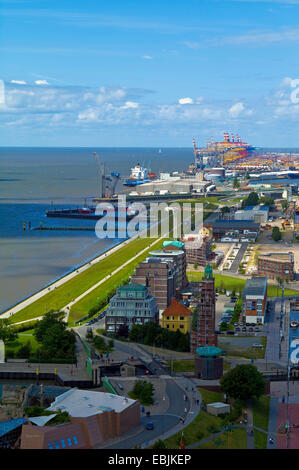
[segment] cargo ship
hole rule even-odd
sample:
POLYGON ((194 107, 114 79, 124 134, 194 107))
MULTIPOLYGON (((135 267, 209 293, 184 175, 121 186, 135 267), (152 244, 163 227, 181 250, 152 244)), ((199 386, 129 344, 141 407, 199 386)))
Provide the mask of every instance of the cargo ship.
POLYGON ((228 132, 224 132, 224 140, 219 142, 214 142, 213 136, 210 138, 204 148, 196 148, 195 139, 193 139, 193 143, 195 159, 195 163, 197 168, 224 166, 226 167, 250 156, 254 153, 255 148, 246 142, 243 142, 239 135, 234 136, 232 133, 231 137, 228 132))
POLYGON ((155 179, 157 175, 146 168, 145 168, 138 163, 134 168, 131 168, 131 173, 129 178, 125 180, 125 181, 124 185, 130 187, 139 185, 150 182, 154 179, 155 179))
MULTIPOLYGON (((46 216, 52 218, 67 218, 87 220, 99 220, 107 214, 107 210, 102 214, 96 214, 96 207, 82 207, 84 208, 66 209, 54 209, 46 211, 46 216)), ((127 220, 129 220, 138 212, 128 208, 126 211, 127 220)), ((113 211, 113 215, 118 220, 118 212, 116 209, 114 213, 113 211)))

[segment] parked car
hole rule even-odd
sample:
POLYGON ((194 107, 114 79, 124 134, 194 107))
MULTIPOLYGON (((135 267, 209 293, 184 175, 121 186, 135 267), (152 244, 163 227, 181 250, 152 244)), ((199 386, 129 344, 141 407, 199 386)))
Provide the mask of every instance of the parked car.
POLYGON ((255 323, 251 323, 250 326, 255 327, 257 325, 255 323))
POLYGON ((249 327, 248 331, 251 332, 253 332, 254 331, 252 327, 249 327))
POLYGON ((244 326, 244 322, 242 321, 240 321, 240 326, 244 326))
POLYGON ((221 355, 227 355, 227 351, 223 350, 221 351, 221 355))
POLYGON ((240 327, 236 327, 235 330, 236 332, 240 332, 241 330, 241 328, 240 327))
POLYGON ((234 322, 234 326, 236 327, 239 326, 238 322, 234 322))
POLYGON ((246 325, 248 328, 251 324, 247 322, 246 321, 246 325))
POLYGON ((145 427, 146 427, 147 430, 152 430, 154 429, 154 425, 153 422, 147 422, 145 427))
POLYGON ((228 330, 227 333, 229 335, 233 335, 236 333, 232 330, 228 330))
POLYGON ((246 332, 247 330, 247 329, 244 325, 242 328, 242 332, 246 332))
POLYGON ((259 343, 255 343, 251 346, 254 348, 263 348, 265 347, 261 344, 259 343))
POLYGON ((259 327, 255 327, 254 330, 254 331, 259 332, 260 331, 259 327))

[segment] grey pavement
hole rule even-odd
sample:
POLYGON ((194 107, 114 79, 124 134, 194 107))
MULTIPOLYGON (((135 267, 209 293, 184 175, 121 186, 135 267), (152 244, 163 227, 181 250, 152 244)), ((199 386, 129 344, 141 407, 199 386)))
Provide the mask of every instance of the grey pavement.
POLYGON ((239 264, 240 264, 247 249, 248 245, 248 243, 241 243, 241 246, 235 258, 232 263, 232 264, 230 268, 227 272, 233 273, 237 273, 238 272, 239 264))
POLYGON ((279 402, 278 398, 271 397, 270 402, 269 416, 268 429, 268 434, 269 438, 271 436, 273 440, 273 444, 270 444, 268 438, 267 447, 269 449, 275 449, 276 447, 276 440, 277 426, 278 406, 278 402, 279 402))

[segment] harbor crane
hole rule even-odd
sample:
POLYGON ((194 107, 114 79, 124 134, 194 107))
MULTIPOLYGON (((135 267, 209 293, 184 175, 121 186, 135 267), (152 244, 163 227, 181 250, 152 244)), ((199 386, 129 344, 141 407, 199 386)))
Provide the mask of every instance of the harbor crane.
POLYGON ((99 197, 104 198, 112 197, 115 193, 115 189, 118 181, 119 181, 120 177, 120 173, 116 172, 111 172, 111 177, 105 175, 105 163, 101 161, 100 160, 99 156, 95 151, 93 154, 95 158, 98 167, 98 171, 100 180, 99 197))

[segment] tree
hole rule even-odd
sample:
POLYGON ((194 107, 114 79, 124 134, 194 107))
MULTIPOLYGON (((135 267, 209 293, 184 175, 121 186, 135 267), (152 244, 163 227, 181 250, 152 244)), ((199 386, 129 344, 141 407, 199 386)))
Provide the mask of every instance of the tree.
POLYGON ((261 200, 259 202, 265 205, 270 207, 271 206, 273 205, 275 201, 273 200, 275 199, 269 196, 263 196, 263 197, 259 199, 261 200))
POLYGON ((167 449, 167 447, 164 441, 160 439, 158 440, 153 444, 152 449, 167 449))
POLYGON ((281 202, 282 209, 285 210, 286 210, 288 206, 288 202, 285 200, 281 202))
POLYGON ((197 261, 195 261, 193 266, 195 270, 198 268, 198 264, 197 261))
POLYGON ((42 358, 46 359, 50 358, 53 359, 57 359, 74 357, 75 353, 75 332, 67 330, 67 323, 59 318, 61 314, 60 312, 56 313, 52 311, 47 313, 39 323, 35 329, 34 335, 37 341, 42 344, 40 351, 42 358))
POLYGON ((18 358, 27 359, 30 357, 31 353, 31 348, 30 341, 27 342, 27 343, 19 348, 16 355, 18 358))
POLYGON ((245 206, 245 207, 250 206, 254 206, 258 205, 259 201, 259 197, 257 193, 255 192, 251 192, 247 198, 247 199, 244 200, 245 206))
POLYGON ((4 319, 0 319, 0 341, 1 339, 4 343, 13 341, 17 338, 17 334, 14 330, 10 325, 10 323, 9 319, 5 318, 4 319))
POLYGON ((237 399, 246 400, 252 398, 257 398, 265 393, 265 388, 266 384, 264 379, 261 373, 257 369, 254 365, 250 364, 242 364, 238 365, 228 372, 220 379, 220 383, 222 391, 228 396, 232 398, 237 399))
POLYGON ((233 181, 233 184, 234 188, 239 188, 240 186, 240 184, 236 176, 233 181))
POLYGON ((276 242, 282 239, 282 235, 278 227, 273 227, 272 232, 272 237, 275 242, 276 242))

